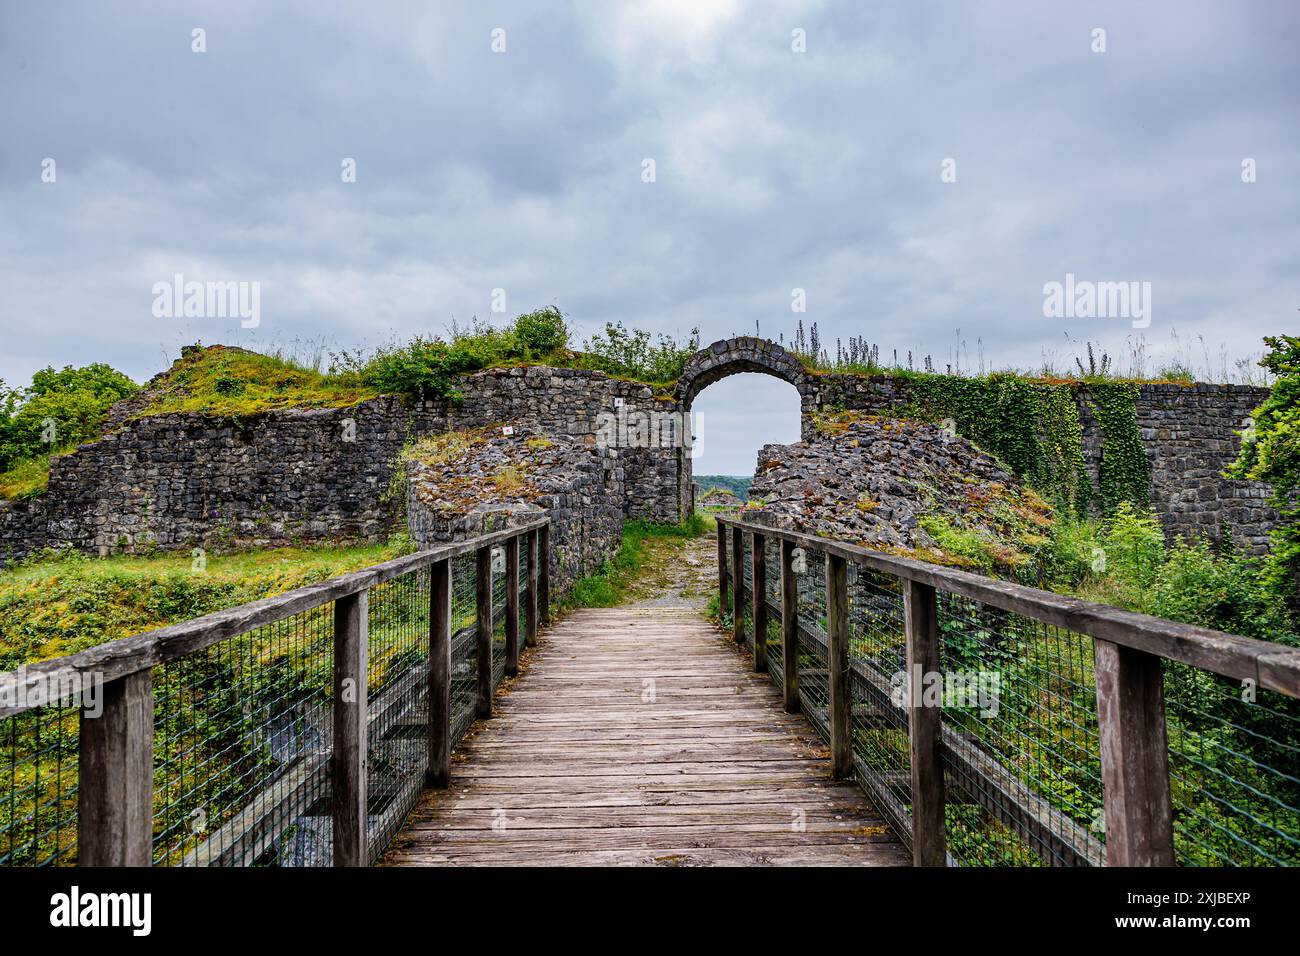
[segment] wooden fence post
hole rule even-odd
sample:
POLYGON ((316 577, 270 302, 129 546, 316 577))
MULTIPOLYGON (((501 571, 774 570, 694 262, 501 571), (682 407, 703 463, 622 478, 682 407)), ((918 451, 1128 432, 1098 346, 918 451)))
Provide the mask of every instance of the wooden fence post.
POLYGON ((729 611, 729 584, 727 566, 727 526, 719 520, 716 524, 717 536, 718 577, 719 599, 719 616, 725 616, 729 611))
POLYGON ((504 544, 506 565, 505 673, 510 677, 518 674, 519 649, 519 536, 510 537, 504 544))
POLYGON ((851 699, 849 688, 848 622, 847 568, 845 558, 826 553, 826 600, 828 651, 829 715, 833 776, 837 779, 847 778, 852 768, 852 749, 850 715, 851 699))
POLYGON ((796 576, 793 566, 794 543, 783 539, 780 546, 781 618, 783 665, 782 671, 784 704, 787 713, 797 713, 800 709, 798 682, 798 601, 796 576))
POLYGON ((740 527, 732 526, 732 575, 733 638, 738 642, 744 642, 744 535, 740 527))
POLYGON ((525 601, 525 647, 534 647, 537 643, 538 609, 537 591, 538 587, 538 563, 537 559, 538 543, 538 533, 536 529, 528 532, 525 539, 526 555, 526 569, 527 591, 525 601))
POLYGON ((492 669, 493 596, 491 558, 491 547, 479 547, 476 552, 476 660, 477 682, 476 715, 480 718, 489 718, 492 713, 493 674, 492 669))
POLYGON ((550 527, 548 522, 539 529, 538 548, 539 575, 538 594, 539 615, 541 624, 549 625, 551 620, 550 613, 550 566, 552 557, 550 527))
POLYGON ((1099 639, 1095 641, 1095 672, 1104 809, 1107 866, 1171 866, 1175 865, 1168 763, 1168 749, 1164 703, 1162 662, 1159 657, 1099 639))
POLYGON ((941 741, 942 711, 940 706, 924 707, 922 692, 924 675, 939 673, 939 639, 936 590, 931 586, 907 579, 903 580, 906 639, 906 665, 909 694, 907 710, 909 727, 912 799, 911 807, 913 860, 915 866, 946 866, 945 796, 941 741))
POLYGON ((151 866, 152 854, 153 808, 153 742, 154 728, 153 673, 149 668, 106 683, 101 687, 102 713, 92 718, 83 711, 79 719, 78 866, 151 866))
POLYGON ((764 536, 757 532, 752 532, 751 537, 753 579, 751 588, 752 602, 752 617, 754 633, 754 671, 760 673, 767 671, 767 632, 766 557, 764 536))
POLYGON ((367 691, 368 665, 368 590, 336 599, 334 608, 333 795, 333 863, 336 867, 368 865, 367 824, 368 820, 366 763, 368 752, 367 691))
POLYGON ((434 788, 445 788, 450 782, 451 730, 451 562, 449 558, 433 562, 430 571, 430 592, 431 596, 429 641, 428 736, 429 765, 427 775, 427 786, 434 788))

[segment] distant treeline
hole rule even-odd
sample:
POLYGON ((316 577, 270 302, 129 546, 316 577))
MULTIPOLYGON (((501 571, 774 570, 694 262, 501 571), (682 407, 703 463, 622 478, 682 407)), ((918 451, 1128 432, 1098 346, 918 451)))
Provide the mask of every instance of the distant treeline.
POLYGON ((714 488, 721 488, 729 491, 742 501, 748 501, 749 495, 749 489, 752 478, 747 476, 697 475, 693 479, 698 486, 698 496, 702 497, 714 488))

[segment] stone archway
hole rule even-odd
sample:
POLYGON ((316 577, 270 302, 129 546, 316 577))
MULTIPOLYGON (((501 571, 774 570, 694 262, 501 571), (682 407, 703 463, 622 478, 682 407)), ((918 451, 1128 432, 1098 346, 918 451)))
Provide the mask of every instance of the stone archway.
MULTIPOLYGON (((800 395, 801 432, 807 432, 811 414, 818 406, 818 388, 815 380, 796 356, 778 344, 758 337, 744 336, 716 342, 698 352, 688 360, 676 386, 675 395, 681 414, 689 416, 695 399, 706 387, 730 376, 743 373, 757 373, 770 375, 794 386, 800 395)), ((679 448, 677 465, 679 510, 682 518, 691 513, 695 506, 691 456, 679 448)))
POLYGON ((811 376, 795 356, 778 344, 758 337, 744 336, 716 342, 695 354, 687 363, 678 382, 675 395, 683 411, 689 411, 694 399, 705 387, 731 375, 749 372, 768 374, 785 381, 794 386, 800 394, 801 410, 805 416, 816 407, 816 388, 811 376))

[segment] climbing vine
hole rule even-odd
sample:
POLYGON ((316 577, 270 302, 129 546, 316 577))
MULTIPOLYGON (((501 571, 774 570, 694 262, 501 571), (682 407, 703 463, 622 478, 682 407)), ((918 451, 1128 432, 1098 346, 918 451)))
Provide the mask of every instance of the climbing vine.
POLYGON ((995 374, 982 379, 942 375, 916 377, 912 382, 913 406, 911 413, 930 420, 952 418, 958 432, 1000 460, 1006 467, 1042 492, 1062 513, 1085 514, 1092 494, 1082 452, 1082 429, 1076 400, 1069 384, 1034 382, 1012 374, 995 374))
POLYGON ((1122 382, 1099 382, 1088 385, 1088 405, 1101 426, 1103 441, 1098 483, 1102 506, 1109 514, 1122 502, 1127 501, 1138 507, 1147 507, 1149 503, 1151 478, 1150 467, 1136 422, 1135 401, 1139 392, 1138 385, 1122 382))

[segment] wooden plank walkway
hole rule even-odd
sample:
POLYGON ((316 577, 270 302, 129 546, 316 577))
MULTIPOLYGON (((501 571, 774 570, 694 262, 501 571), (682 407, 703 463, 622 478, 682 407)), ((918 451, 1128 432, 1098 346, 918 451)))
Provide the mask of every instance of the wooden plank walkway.
POLYGON ((453 756, 451 789, 427 792, 381 862, 385 865, 910 865, 910 857, 855 786, 830 780, 829 753, 803 718, 783 713, 779 691, 692 608, 651 607, 579 610, 544 632, 516 682, 497 697, 498 714, 477 727, 453 756))

